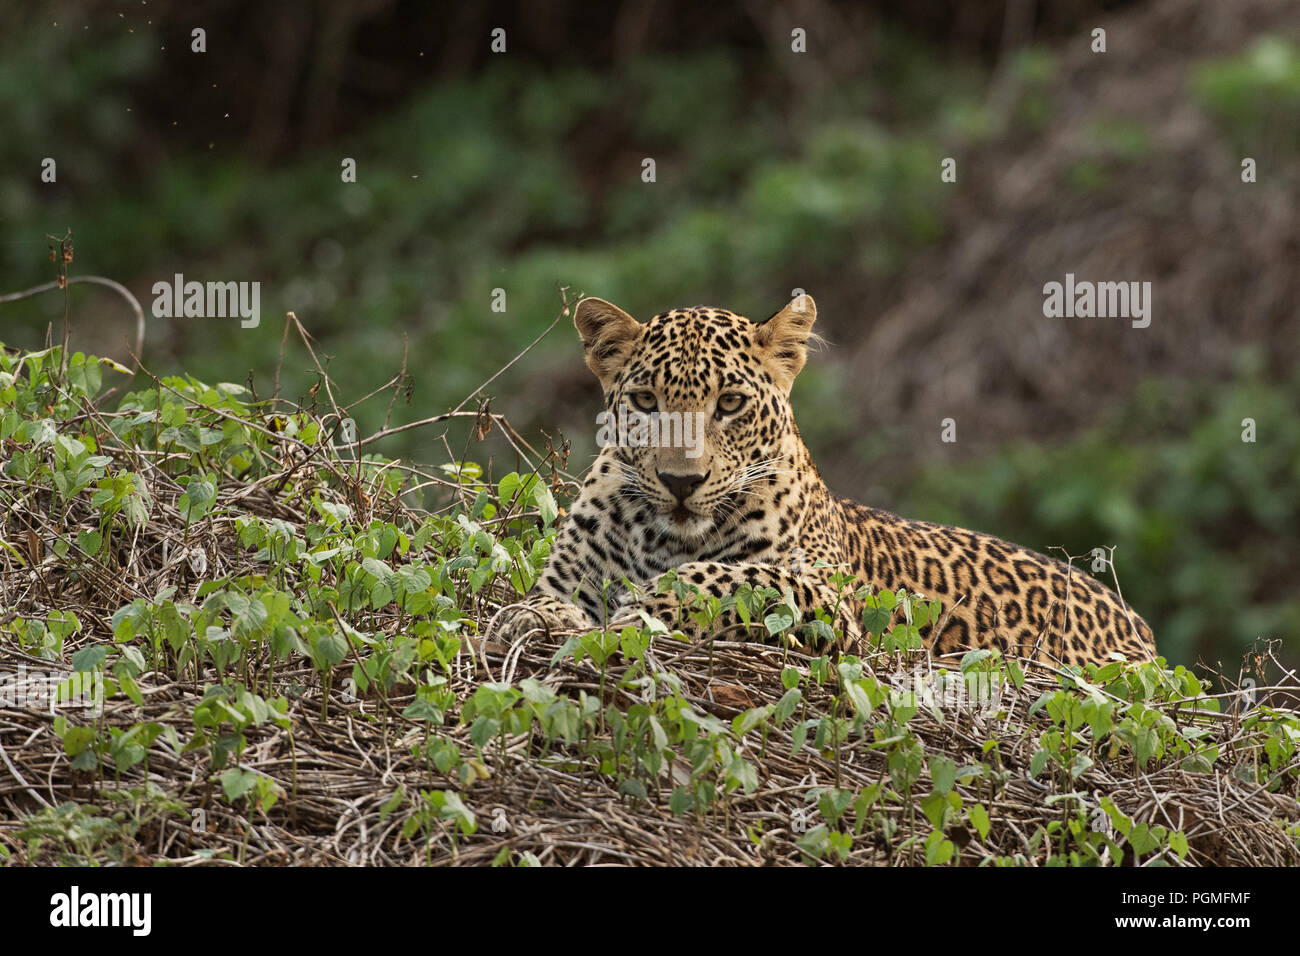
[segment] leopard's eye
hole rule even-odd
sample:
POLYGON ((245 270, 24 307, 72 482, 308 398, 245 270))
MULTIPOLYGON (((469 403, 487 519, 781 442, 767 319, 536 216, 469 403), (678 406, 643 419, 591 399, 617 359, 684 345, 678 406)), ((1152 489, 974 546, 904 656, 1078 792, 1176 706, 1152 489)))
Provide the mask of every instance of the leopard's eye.
POLYGON ((717 412, 729 415, 738 412, 744 405, 747 397, 743 393, 735 392, 728 392, 719 396, 717 403, 717 412))
POLYGON ((657 398, 654 392, 646 390, 631 393, 632 403, 640 410, 644 412, 652 412, 656 410, 658 405, 657 398))

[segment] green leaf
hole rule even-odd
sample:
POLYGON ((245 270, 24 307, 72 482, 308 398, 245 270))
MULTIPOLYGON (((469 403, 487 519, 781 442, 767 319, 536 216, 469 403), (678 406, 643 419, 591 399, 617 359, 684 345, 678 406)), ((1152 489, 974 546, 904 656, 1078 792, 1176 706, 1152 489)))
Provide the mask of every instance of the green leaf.
POLYGON ((733 759, 727 770, 728 782, 741 786, 746 794, 751 794, 757 789, 758 783, 757 770, 753 763, 737 755, 733 759))
POLYGON ((412 594, 424 591, 432 585, 432 577, 424 568, 410 565, 405 565, 398 569, 397 574, 403 588, 408 594, 412 594))
POLYGON ((792 731, 792 747, 791 754, 792 756, 800 752, 806 743, 809 721, 800 721, 794 727, 792 731))
POLYGON ((474 722, 471 728, 471 740, 477 748, 482 748, 497 735, 500 729, 500 720, 480 715, 474 722))
POLYGON ((693 799, 689 791, 685 788, 681 787, 677 787, 673 791, 670 798, 669 805, 671 812, 679 816, 693 808, 693 799))
POLYGON ((794 616, 789 607, 779 606, 764 618, 764 624, 770 636, 777 636, 790 628, 794 622, 794 616))
POLYGON ((549 488, 545 483, 538 481, 534 488, 533 496, 545 526, 549 527, 555 520, 558 515, 558 508, 554 497, 549 488))
POLYGON ((84 553, 92 557, 97 556, 103 543, 103 538, 101 534, 98 530, 91 529, 77 532, 77 546, 84 553))
POLYGON ((648 800, 648 793, 643 783, 639 780, 633 778, 629 778, 622 781, 618 788, 618 792, 622 794, 631 796, 639 800, 644 801, 648 800))
POLYGON ((933 866, 946 864, 951 860, 955 852, 955 846, 950 840, 944 839, 942 833, 935 831, 930 834, 925 843, 925 855, 927 865, 933 866))
POLYGON ((822 791, 817 802, 818 809, 824 819, 833 826, 837 824, 854 799, 851 791, 829 787, 822 791))
POLYGON ((948 803, 944 795, 934 791, 921 802, 922 810, 932 825, 937 830, 942 828, 948 807, 948 803))
POLYGON ((892 608, 881 607, 880 596, 866 596, 862 616, 863 626, 865 630, 878 637, 884 632, 892 618, 892 608))
POLYGON ((93 728, 85 726, 78 726, 67 729, 63 737, 63 745, 66 756, 74 757, 86 750, 94 740, 95 733, 93 728))
POLYGON ((363 558, 362 565, 364 570, 377 579, 379 583, 391 589, 396 586, 398 578, 395 572, 384 562, 372 557, 363 558))
POLYGON ((743 736, 761 723, 768 717, 770 710, 768 706, 749 708, 735 717, 732 722, 733 733, 739 738, 743 736))
POLYGON ((138 706, 143 706, 144 702, 143 697, 135 681, 129 674, 123 673, 117 674, 117 680, 122 690, 132 702, 138 706))
POLYGON ((77 671, 94 671, 101 667, 109 652, 110 646, 98 644, 85 647, 71 654, 71 664, 73 669, 77 671))
POLYGON ((222 774, 220 778, 227 801, 233 803, 242 796, 256 783, 258 775, 251 771, 247 771, 237 767, 231 767, 222 774))
POLYGON ((790 688, 782 697, 773 710, 773 718, 778 725, 784 724, 794 712, 803 696, 799 688, 790 688))
POLYGON ((955 782, 957 773, 957 764, 950 758, 940 755, 931 755, 928 760, 931 777, 935 792, 939 794, 947 794, 952 788, 955 782))
POLYGON ((410 720, 425 721, 441 724, 444 718, 443 711, 431 701, 418 695, 402 712, 402 716, 410 720))
POLYGON ((321 668, 333 666, 342 662, 346 656, 349 645, 347 639, 341 634, 335 631, 330 631, 321 635, 316 644, 315 653, 317 666, 321 668))
POLYGON ((185 520, 191 523, 207 512, 216 497, 216 490, 214 485, 207 481, 191 481, 186 487, 186 491, 178 499, 177 506, 185 520))
POLYGON ((1030 774, 1031 778, 1037 778, 1042 772, 1046 765, 1050 755, 1046 749, 1041 748, 1036 751, 1031 759, 1030 770, 1030 774))
POLYGON ((919 778, 923 759, 923 755, 920 746, 909 746, 892 751, 889 758, 889 771, 897 789, 905 791, 911 788, 919 778))

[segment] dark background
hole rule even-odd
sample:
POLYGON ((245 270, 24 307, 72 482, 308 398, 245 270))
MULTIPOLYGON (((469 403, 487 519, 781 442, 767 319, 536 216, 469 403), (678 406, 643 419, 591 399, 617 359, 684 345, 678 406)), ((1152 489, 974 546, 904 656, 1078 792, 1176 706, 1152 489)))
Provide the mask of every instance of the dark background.
MULTIPOLYGON (((214 319, 150 319, 143 358, 153 372, 270 386, 289 308, 316 337, 343 398, 361 398, 407 365, 413 388, 394 423, 453 407, 550 324, 559 309, 558 286, 611 299, 638 316, 702 302, 765 318, 801 287, 815 295, 829 348, 813 356, 794 393, 801 428, 834 490, 918 517, 964 524, 1058 555, 1112 546, 1123 594, 1150 620, 1170 661, 1220 666, 1235 680, 1244 653, 1273 639, 1294 666, 1300 625, 1300 444, 1297 304, 1300 300, 1300 6, 1278 0, 1111 2, 647 3, 192 3, 7 3, 0 45, 0 293, 51 280, 47 235, 74 234, 73 273, 106 275, 127 284, 149 310, 154 282, 172 278, 261 282, 261 327, 214 319), (1044 318, 1042 286, 1070 272, 1082 279, 1152 281, 1154 320, 1143 330, 1122 319, 1044 318), (957 159, 957 183, 939 181, 943 157, 957 159), (57 183, 40 182, 42 158, 57 159, 57 183), (506 29, 507 53, 490 53, 490 31, 506 29), (358 182, 340 182, 342 158, 357 160, 358 182), (1257 161, 1258 182, 1241 182, 1242 157, 1257 161), (207 53, 190 51, 192 28, 205 28, 207 53), (806 30, 808 53, 791 52, 793 28, 806 30), (957 442, 940 441, 942 419, 956 419, 957 442), (641 182, 643 158, 656 159, 657 182, 641 182), (1255 419, 1257 442, 1242 442, 1242 419, 1255 419), (1106 29, 1107 52, 1091 51, 1095 27, 1106 29), (496 288, 506 290, 506 312, 490 309, 496 288)), ((569 437, 579 471, 593 450, 598 396, 568 320, 486 391, 526 437, 569 437)), ((78 285, 71 291, 74 347, 124 360, 133 319, 113 294, 78 285)), ((62 327, 61 295, 0 305, 0 342, 34 348, 62 327)), ((396 436, 381 452, 436 464, 447 454, 428 429, 396 436)), ((286 393, 300 396, 316 381, 307 353, 291 339, 281 372, 286 393)), ((489 439, 471 454, 499 474, 515 467, 508 448, 489 439)), ((352 409, 365 435, 384 422, 386 395, 352 409)))

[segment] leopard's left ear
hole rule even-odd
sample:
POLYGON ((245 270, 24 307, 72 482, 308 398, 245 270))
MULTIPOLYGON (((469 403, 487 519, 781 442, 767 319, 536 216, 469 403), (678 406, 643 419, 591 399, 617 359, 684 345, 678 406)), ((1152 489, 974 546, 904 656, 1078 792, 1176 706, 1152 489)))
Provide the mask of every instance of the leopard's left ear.
POLYGON ((608 385, 624 364, 644 330, 644 326, 618 307, 602 299, 588 296, 577 303, 574 315, 574 323, 583 341, 586 364, 604 385, 608 385))
POLYGON ((783 309, 760 325, 755 339, 778 383, 788 393, 796 377, 805 364, 807 346, 816 317, 816 307, 811 295, 803 294, 794 299, 783 309))

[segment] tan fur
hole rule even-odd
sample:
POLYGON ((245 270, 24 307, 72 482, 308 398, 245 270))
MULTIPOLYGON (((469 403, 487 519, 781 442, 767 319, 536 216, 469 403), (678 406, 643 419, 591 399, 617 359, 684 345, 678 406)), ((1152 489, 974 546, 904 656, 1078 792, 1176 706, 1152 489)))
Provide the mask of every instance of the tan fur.
MULTIPOLYGON (((852 589, 867 584, 875 591, 904 589, 943 601, 945 616, 921 629, 921 640, 934 654, 956 654, 982 646, 1051 663, 1101 663, 1116 655, 1143 661, 1156 655, 1151 630, 1120 598, 1082 570, 986 534, 904 518, 833 495, 823 483, 795 425, 787 395, 804 362, 817 311, 811 297, 803 295, 763 324, 721 309, 699 307, 662 313, 644 325, 604 300, 584 299, 574 312, 589 366, 601 381, 607 410, 614 412, 631 397, 653 398, 661 412, 702 413, 708 418, 697 459, 674 447, 607 447, 596 459, 538 583, 521 607, 504 612, 492 625, 495 635, 509 639, 539 627, 582 628, 638 620, 637 608, 697 637, 699 629, 674 596, 654 594, 656 581, 669 569, 702 593, 723 597, 745 582, 791 594, 806 621, 817 608, 836 609, 834 621, 842 649, 860 650, 862 604, 851 600, 852 589), (835 569, 848 569, 854 581, 848 597, 830 581, 835 569), (744 400, 734 414, 722 411, 740 395, 744 400), (634 596, 619 583, 626 578, 637 588, 634 596)), ((729 634, 740 634, 733 612, 719 624, 729 634)))

